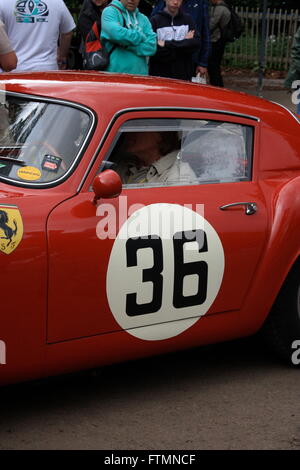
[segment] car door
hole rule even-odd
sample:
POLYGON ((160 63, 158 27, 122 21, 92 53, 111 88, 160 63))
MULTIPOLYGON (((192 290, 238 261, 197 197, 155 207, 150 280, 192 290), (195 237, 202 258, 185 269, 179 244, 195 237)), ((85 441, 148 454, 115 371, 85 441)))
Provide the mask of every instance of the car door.
POLYGON ((48 342, 56 342, 125 330, 139 338, 149 340, 164 339, 177 335, 194 324, 202 316, 237 311, 242 307, 265 244, 268 224, 265 201, 256 178, 256 161, 259 151, 259 123, 251 118, 219 114, 176 111, 133 111, 121 114, 112 127, 93 167, 79 194, 75 197, 62 203, 53 210, 48 221, 49 276, 48 295, 48 342), (181 146, 176 151, 176 163, 181 169, 189 167, 196 178, 187 181, 186 171, 180 171, 177 179, 125 183, 121 195, 111 199, 102 199, 95 204, 91 185, 96 174, 110 168, 118 169, 128 157, 124 151, 124 141, 131 132, 176 133, 181 146))

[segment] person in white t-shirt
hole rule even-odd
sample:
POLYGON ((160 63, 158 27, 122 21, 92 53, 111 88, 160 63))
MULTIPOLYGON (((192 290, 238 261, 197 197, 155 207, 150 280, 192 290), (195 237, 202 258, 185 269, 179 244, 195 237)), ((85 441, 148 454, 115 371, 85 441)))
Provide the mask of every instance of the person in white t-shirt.
POLYGON ((18 58, 18 63, 16 71, 42 71, 62 69, 66 69, 67 58, 72 36, 72 32, 75 27, 75 23, 63 0, 11 0, 7 1, 2 1, 0 5, 0 18, 4 23, 9 38, 18 58))

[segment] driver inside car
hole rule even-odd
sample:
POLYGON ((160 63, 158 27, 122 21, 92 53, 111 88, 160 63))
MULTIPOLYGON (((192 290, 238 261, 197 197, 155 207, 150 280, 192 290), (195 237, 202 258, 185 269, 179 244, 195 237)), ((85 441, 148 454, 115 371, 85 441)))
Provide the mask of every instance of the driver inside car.
POLYGON ((116 169, 120 176, 124 184, 170 183, 177 184, 192 183, 197 181, 196 175, 188 163, 181 161, 180 142, 177 132, 172 131, 158 132, 160 131, 150 132, 134 132, 126 133, 125 137, 120 149, 120 153, 127 156, 121 160, 116 169))

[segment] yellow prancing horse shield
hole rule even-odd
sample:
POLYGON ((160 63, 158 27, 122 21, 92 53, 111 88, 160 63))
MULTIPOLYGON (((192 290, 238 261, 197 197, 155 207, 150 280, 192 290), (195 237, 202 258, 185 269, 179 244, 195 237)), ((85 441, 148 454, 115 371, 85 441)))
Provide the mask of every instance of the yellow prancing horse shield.
POLYGON ((6 254, 9 254, 13 252, 19 244, 22 238, 23 234, 23 224, 21 215, 17 206, 13 205, 5 205, 1 204, 0 207, 0 251, 6 254))

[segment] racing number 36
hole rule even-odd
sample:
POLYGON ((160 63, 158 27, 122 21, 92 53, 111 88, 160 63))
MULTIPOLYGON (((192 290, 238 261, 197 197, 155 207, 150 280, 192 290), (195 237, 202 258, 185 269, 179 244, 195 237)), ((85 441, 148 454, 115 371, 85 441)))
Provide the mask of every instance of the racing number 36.
MULTIPOLYGON (((174 270, 173 303, 174 308, 182 308, 196 305, 200 305, 205 302, 207 295, 207 290, 208 268, 207 262, 202 260, 190 262, 184 262, 184 244, 188 242, 197 242, 199 253, 208 251, 207 237, 205 232, 200 229, 174 233, 173 240, 174 270), (191 275, 198 275, 198 284, 196 293, 188 296, 183 296, 184 281, 185 277, 191 275)), ((130 293, 126 295, 126 314, 130 317, 157 312, 162 307, 163 287, 163 245, 160 236, 150 236, 146 238, 141 237, 133 238, 129 238, 126 243, 126 251, 127 267, 137 266, 137 251, 143 249, 152 249, 153 253, 153 266, 149 268, 143 269, 142 278, 142 282, 152 282, 153 286, 152 299, 149 303, 137 304, 137 293, 130 293)))

